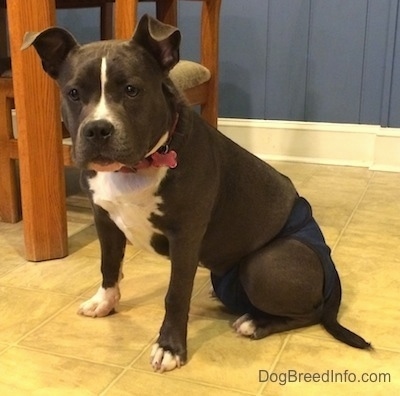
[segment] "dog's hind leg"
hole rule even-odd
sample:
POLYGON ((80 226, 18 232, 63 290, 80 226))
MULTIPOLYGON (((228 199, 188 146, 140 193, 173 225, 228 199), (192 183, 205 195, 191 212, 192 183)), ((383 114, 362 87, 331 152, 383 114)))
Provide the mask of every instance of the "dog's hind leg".
POLYGON ((324 276, 322 265, 316 253, 304 244, 294 239, 282 238, 274 241, 261 250, 253 254, 241 263, 239 273, 240 282, 248 298, 254 309, 246 315, 238 319, 234 324, 234 328, 241 334, 256 339, 262 338, 270 334, 307 326, 320 322, 322 313, 324 276))

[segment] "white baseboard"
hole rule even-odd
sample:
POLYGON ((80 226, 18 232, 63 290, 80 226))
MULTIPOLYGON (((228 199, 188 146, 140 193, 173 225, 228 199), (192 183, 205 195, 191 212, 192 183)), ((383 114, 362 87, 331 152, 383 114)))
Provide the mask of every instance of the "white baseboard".
POLYGON ((244 119, 220 118, 218 124, 221 132, 254 154, 265 160, 278 160, 324 164, 366 167, 376 170, 400 172, 400 129, 392 128, 384 128, 374 125, 366 125, 331 123, 298 122, 294 121, 279 121, 244 119))

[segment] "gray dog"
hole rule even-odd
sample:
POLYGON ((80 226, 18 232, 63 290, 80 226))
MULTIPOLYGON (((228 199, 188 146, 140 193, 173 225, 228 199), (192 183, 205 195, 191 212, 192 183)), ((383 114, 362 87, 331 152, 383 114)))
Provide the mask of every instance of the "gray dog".
POLYGON ((179 60, 180 32, 146 15, 140 21, 132 39, 128 41, 103 41, 80 46, 69 32, 55 27, 36 34, 27 33, 23 48, 33 44, 41 58, 44 70, 58 83, 62 96, 62 116, 73 142, 72 152, 75 163, 82 171, 82 183, 92 202, 96 226, 101 245, 101 267, 103 281, 96 295, 81 305, 79 314, 95 317, 106 316, 115 309, 120 298, 119 283, 122 277, 122 263, 127 239, 140 247, 171 258, 171 277, 165 300, 165 316, 158 339, 151 352, 151 364, 156 371, 167 371, 185 363, 187 359, 187 324, 194 277, 199 263, 209 269, 216 296, 239 318, 233 325, 237 332, 255 340, 270 334, 320 323, 337 339, 356 348, 369 349, 370 343, 338 324, 337 317, 341 299, 340 281, 326 244, 307 201, 299 196, 290 180, 225 137, 189 108, 169 78, 169 72, 179 60))

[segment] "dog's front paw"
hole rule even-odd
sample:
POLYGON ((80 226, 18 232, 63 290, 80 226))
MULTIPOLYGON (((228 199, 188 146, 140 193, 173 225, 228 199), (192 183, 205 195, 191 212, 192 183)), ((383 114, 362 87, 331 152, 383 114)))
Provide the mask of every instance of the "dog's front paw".
POLYGON ((119 288, 120 287, 116 286, 105 289, 102 287, 100 287, 95 295, 90 299, 81 304, 78 311, 78 314, 91 317, 103 317, 108 315, 115 309, 118 304, 120 297, 120 293, 119 288))
POLYGON ((150 363, 152 366, 154 371, 157 371, 161 373, 165 371, 170 371, 176 368, 180 368, 184 363, 179 355, 174 354, 170 351, 163 348, 157 343, 153 345, 150 356, 150 363))

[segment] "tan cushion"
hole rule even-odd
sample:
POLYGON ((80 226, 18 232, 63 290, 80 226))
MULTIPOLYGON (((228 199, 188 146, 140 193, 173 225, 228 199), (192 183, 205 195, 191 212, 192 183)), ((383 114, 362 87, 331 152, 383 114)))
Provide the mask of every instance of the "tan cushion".
POLYGON ((185 60, 181 60, 170 72, 170 78, 178 88, 182 91, 184 91, 188 89, 199 85, 210 80, 211 74, 209 70, 200 64, 195 62, 185 60))
POLYGON ((0 73, 0 77, 7 78, 13 77, 12 76, 12 74, 11 69, 9 70, 4 71, 1 75, 0 73))

